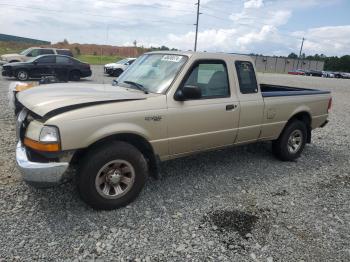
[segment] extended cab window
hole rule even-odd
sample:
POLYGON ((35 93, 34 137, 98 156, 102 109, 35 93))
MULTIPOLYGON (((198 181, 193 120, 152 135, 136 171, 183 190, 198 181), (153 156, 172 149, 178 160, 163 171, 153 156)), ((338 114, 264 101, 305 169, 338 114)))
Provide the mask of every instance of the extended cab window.
POLYGON ((250 62, 244 61, 236 61, 235 64, 238 77, 240 90, 242 94, 258 93, 258 88, 255 74, 253 66, 250 62))
POLYGON ((202 94, 202 98, 207 98, 226 97, 230 95, 229 88, 228 76, 227 72, 226 65, 223 61, 204 61, 198 63, 192 70, 186 81, 184 85, 197 86, 201 88, 202 94))

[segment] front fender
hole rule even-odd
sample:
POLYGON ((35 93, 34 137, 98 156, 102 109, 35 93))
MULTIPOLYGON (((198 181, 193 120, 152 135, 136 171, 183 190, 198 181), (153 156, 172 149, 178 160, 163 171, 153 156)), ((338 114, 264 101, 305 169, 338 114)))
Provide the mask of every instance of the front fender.
POLYGON ((87 137, 84 143, 84 147, 88 147, 96 142, 112 135, 125 134, 127 133, 137 135, 142 137, 146 140, 149 141, 151 136, 149 132, 144 128, 136 124, 132 123, 115 123, 103 127, 97 130, 87 137))

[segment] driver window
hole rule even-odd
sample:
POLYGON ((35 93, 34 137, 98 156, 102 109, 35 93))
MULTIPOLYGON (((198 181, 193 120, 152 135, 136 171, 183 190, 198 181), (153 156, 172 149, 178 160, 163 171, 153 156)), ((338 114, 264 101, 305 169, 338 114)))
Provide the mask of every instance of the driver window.
POLYGON ((55 63, 55 56, 45 56, 43 57, 42 57, 36 60, 39 64, 46 64, 55 63))
POLYGON ((228 77, 226 65, 223 61, 204 61, 200 62, 193 68, 184 85, 194 86, 198 86, 201 90, 202 94, 202 98, 206 99, 208 98, 227 97, 230 95, 229 88, 228 77))
POLYGON ((26 56, 35 57, 39 55, 39 49, 34 49, 26 56))

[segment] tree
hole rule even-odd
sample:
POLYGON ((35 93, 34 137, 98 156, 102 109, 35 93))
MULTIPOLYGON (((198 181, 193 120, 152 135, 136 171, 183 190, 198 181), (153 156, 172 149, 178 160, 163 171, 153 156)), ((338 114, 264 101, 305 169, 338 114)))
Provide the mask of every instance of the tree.
POLYGON ((288 56, 288 58, 297 59, 298 57, 298 55, 292 52, 292 54, 291 52, 288 56))
POLYGON ((69 45, 69 43, 67 39, 64 39, 63 42, 63 44, 68 45, 69 45))
POLYGON ((77 46, 74 47, 76 54, 77 55, 79 55, 77 56, 81 55, 81 52, 79 47, 77 46))

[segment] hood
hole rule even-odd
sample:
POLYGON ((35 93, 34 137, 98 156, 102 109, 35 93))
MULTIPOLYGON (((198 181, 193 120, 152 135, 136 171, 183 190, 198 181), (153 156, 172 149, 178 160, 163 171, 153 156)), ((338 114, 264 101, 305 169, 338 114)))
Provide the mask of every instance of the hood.
POLYGON ((8 63, 3 66, 16 66, 25 65, 29 63, 30 62, 11 62, 13 63, 8 63))
POLYGON ((113 63, 108 63, 110 64, 106 64, 105 67, 116 67, 121 66, 121 64, 113 63))
POLYGON ((71 83, 42 85, 37 87, 23 91, 17 94, 17 98, 22 105, 41 117, 49 117, 70 110, 92 105, 113 102, 118 102, 134 100, 145 99, 150 95, 137 90, 122 88, 124 87, 113 86, 109 84, 91 84, 71 83))
POLYGON ((4 54, 6 55, 1 55, 1 58, 3 59, 10 58, 19 57, 22 55, 18 54, 4 54))

